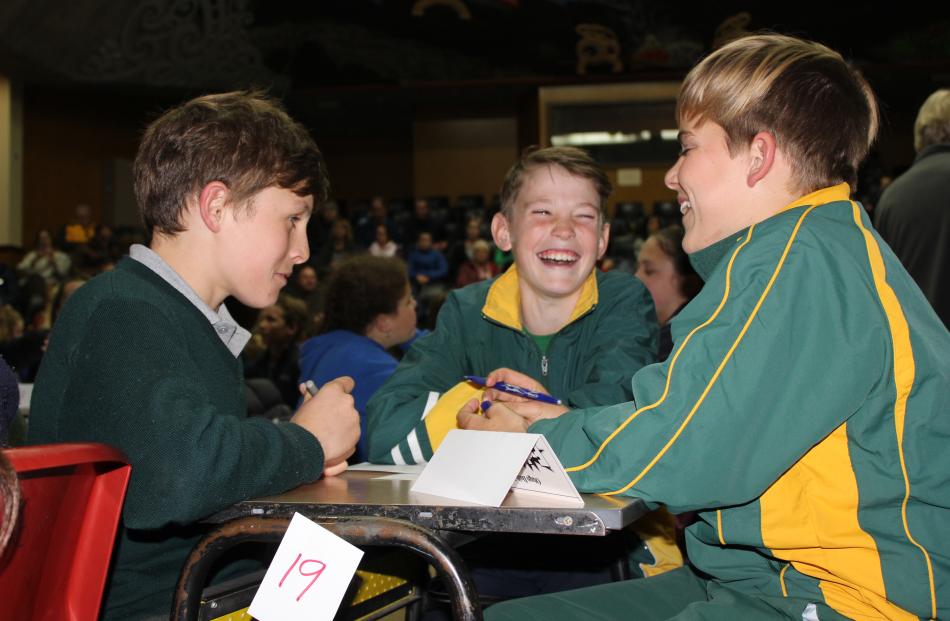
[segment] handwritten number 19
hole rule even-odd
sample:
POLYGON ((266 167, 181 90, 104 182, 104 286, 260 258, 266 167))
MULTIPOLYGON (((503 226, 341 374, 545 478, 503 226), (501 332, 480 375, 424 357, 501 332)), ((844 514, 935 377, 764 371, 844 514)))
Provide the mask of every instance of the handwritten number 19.
POLYGON ((278 588, 282 587, 284 582, 293 569, 298 566, 298 562, 300 563, 298 569, 299 574, 306 577, 313 576, 312 580, 299 594, 295 600, 299 602, 301 598, 317 580, 326 568, 326 564, 321 561, 313 559, 306 559, 300 562, 302 554, 300 552, 293 563, 288 569, 278 584, 278 588), (309 563, 314 564, 318 564, 319 568, 309 572, 303 568, 309 563))

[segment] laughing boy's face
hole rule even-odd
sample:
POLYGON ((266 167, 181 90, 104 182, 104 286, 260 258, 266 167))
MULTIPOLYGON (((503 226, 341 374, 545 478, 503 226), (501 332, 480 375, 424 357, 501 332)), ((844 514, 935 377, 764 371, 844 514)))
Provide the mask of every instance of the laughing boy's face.
POLYGON ((577 294, 607 247, 609 227, 603 224, 599 206, 600 198, 592 181, 572 174, 557 164, 532 168, 526 172, 511 212, 511 221, 502 214, 497 214, 493 228, 496 244, 503 250, 512 249, 522 285, 522 295, 550 299, 561 298, 577 294))

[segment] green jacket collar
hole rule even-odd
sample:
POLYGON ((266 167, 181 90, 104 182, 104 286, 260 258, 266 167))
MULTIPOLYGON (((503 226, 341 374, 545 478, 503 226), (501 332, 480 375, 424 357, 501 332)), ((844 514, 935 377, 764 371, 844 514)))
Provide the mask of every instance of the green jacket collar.
MULTIPOLYGON (((748 227, 696 252, 689 255, 690 262, 695 270, 705 282, 721 261, 735 245, 742 242, 753 227, 748 227)), ((837 185, 821 189, 806 195, 790 203, 781 209, 779 213, 803 206, 821 204, 850 199, 850 189, 848 183, 842 183, 837 185)))
MULTIPOLYGON (((483 315, 498 323, 519 331, 523 330, 520 312, 520 292, 518 272, 516 265, 512 264, 510 268, 496 279, 489 289, 482 311, 483 315)), ((570 324, 591 310, 598 302, 598 291, 595 267, 582 286, 581 292, 570 319, 570 324)))

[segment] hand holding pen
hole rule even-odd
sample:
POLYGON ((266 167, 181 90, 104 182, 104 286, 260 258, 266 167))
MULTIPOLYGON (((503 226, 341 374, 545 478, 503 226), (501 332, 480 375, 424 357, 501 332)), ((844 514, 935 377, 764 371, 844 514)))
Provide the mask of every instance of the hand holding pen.
POLYGON ((568 410, 561 400, 551 396, 539 382, 519 372, 506 368, 500 368, 493 371, 485 378, 474 376, 465 376, 470 381, 486 388, 481 410, 486 412, 494 401, 503 402, 506 407, 517 413, 531 423, 544 418, 556 418, 568 410))

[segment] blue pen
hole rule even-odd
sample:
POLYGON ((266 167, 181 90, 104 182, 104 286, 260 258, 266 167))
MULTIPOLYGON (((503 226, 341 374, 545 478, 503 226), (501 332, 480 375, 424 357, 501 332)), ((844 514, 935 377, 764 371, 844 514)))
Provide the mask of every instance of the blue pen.
POLYGON ((537 392, 518 386, 502 382, 498 382, 491 386, 487 386, 486 377, 466 375, 463 379, 487 388, 492 388, 499 391, 533 400, 556 405, 563 405, 562 401, 544 393, 537 392))

